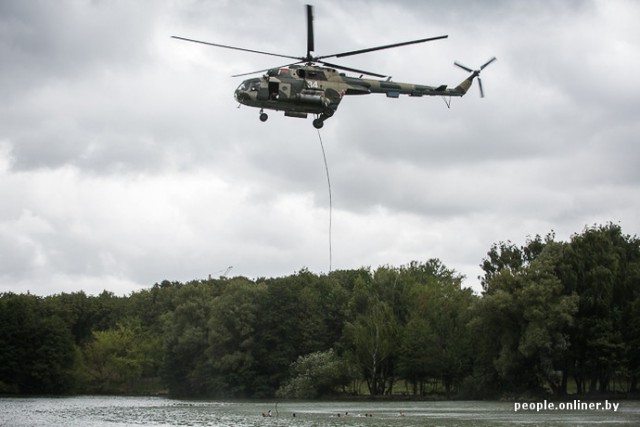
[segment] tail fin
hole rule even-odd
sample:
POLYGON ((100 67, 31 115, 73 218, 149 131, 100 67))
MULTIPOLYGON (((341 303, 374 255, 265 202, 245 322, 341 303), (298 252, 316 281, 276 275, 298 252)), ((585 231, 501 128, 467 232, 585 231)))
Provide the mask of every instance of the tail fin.
POLYGON ((454 92, 459 93, 459 96, 462 96, 467 93, 467 92, 472 85, 474 78, 478 75, 474 73, 473 74, 463 81, 457 86, 453 89, 454 92))

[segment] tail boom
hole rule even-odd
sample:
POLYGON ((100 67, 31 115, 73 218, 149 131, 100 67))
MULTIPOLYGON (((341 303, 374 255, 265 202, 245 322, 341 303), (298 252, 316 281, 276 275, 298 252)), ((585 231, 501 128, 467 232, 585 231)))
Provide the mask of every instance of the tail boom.
POLYGON ((397 98, 401 95, 406 95, 411 97, 434 96, 454 96, 461 97, 467 92, 473 81, 474 76, 472 75, 454 88, 448 88, 447 85, 433 86, 408 83, 402 83, 390 81, 386 81, 363 79, 353 79, 353 84, 350 90, 345 91, 347 95, 356 94, 368 94, 377 93, 384 94, 390 98, 397 98))
POLYGON ((433 86, 393 82, 389 80, 384 81, 378 80, 347 78, 347 84, 352 87, 346 91, 347 95, 353 94, 384 93, 388 97, 397 98, 401 95, 415 96, 419 97, 424 96, 434 96, 461 97, 465 95, 473 84, 474 79, 478 78, 478 83, 481 97, 485 97, 480 76, 481 71, 497 59, 493 57, 479 68, 475 70, 455 62, 453 63, 460 68, 471 73, 468 77, 454 88, 447 88, 447 85, 433 86))

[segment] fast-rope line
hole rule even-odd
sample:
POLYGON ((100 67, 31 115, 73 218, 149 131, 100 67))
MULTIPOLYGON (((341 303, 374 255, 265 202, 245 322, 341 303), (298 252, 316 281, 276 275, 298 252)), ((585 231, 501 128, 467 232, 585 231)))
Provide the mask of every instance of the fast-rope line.
POLYGON ((329 197, 329 274, 332 270, 332 195, 330 178, 327 160, 323 143, 319 129, 317 130, 321 148, 324 162, 327 180, 328 185, 329 197))

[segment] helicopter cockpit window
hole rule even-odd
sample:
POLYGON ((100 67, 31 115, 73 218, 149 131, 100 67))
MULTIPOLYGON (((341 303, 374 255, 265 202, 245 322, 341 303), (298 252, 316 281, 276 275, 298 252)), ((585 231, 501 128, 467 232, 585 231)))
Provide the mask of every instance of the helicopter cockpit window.
POLYGON ((307 70, 306 74, 306 78, 312 80, 326 80, 326 77, 324 73, 310 70, 307 70))
POLYGON ((237 91, 245 92, 246 91, 258 91, 260 88, 260 82, 258 81, 248 82, 246 81, 241 83, 237 89, 237 91))

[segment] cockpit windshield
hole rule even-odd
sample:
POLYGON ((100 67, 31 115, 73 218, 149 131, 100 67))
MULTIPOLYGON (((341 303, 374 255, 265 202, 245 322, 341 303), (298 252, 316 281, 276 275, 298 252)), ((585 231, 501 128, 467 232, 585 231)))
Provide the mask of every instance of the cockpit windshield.
POLYGON ((259 79, 250 79, 252 80, 247 80, 242 82, 239 86, 236 91, 240 92, 251 91, 258 91, 260 88, 260 83, 259 79))

